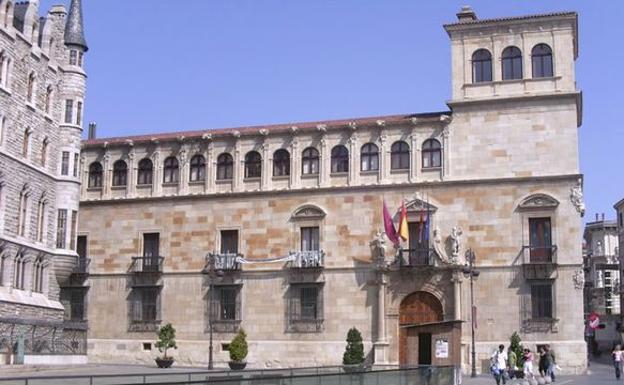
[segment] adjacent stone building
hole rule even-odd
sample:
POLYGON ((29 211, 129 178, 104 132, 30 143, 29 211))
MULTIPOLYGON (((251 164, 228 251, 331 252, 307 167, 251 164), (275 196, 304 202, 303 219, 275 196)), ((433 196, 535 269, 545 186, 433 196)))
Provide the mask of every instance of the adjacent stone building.
POLYGON ((68 299, 64 287, 71 285, 77 265, 76 238, 80 189, 80 146, 85 89, 84 55, 87 49, 82 28, 81 2, 72 0, 69 14, 63 6, 54 6, 45 17, 39 18, 38 1, 20 2, 1 0, 0 5, 0 362, 34 363, 77 362, 86 361, 86 324, 63 322, 69 318, 63 305, 68 299))
MULTIPOLYGON (((620 267, 620 277, 624 276, 623 273, 624 268, 623 264, 624 258, 624 198, 615 204, 614 207, 616 211, 617 232, 618 238, 618 244, 617 249, 615 253, 618 259, 620 267)), ((624 316, 624 313, 621 308, 622 308, 624 297, 624 290, 622 290, 622 286, 620 284, 620 313, 621 317, 624 316)), ((624 320, 621 320, 622 324, 624 324, 624 320)))
POLYGON ((91 263, 88 285, 89 359, 93 362, 150 362, 155 355, 154 330, 170 321, 177 329, 179 349, 174 353, 179 364, 207 365, 211 335, 217 366, 228 361, 227 344, 240 327, 248 331, 251 366, 295 366, 340 364, 348 329, 354 325, 363 333, 369 360, 379 364, 455 364, 470 368, 470 322, 475 322, 478 369, 488 370, 489 356, 499 343, 507 344, 512 333, 517 330, 528 347, 550 343, 566 371, 583 371, 586 365, 582 304, 582 180, 578 164, 578 131, 582 114, 581 93, 576 88, 574 64, 578 54, 577 14, 561 13, 481 20, 467 7, 458 14, 458 21, 444 26, 450 38, 452 54, 452 92, 448 110, 440 112, 110 138, 84 140, 79 242, 82 259, 91 263), (382 206, 385 201, 398 222, 399 208, 405 202, 409 235, 397 250, 383 234, 382 206), (471 311, 469 284, 463 272, 465 256, 473 251, 480 274, 475 282, 475 309, 471 311))

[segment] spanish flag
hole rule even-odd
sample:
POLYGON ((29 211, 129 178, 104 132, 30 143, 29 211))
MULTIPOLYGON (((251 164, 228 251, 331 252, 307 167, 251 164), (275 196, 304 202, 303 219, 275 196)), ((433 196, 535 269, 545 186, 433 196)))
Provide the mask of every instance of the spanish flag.
POLYGON ((402 241, 407 241, 409 233, 408 230, 407 215, 407 211, 405 205, 403 200, 401 208, 401 213, 399 223, 399 227, 398 232, 399 236, 404 240, 402 241))

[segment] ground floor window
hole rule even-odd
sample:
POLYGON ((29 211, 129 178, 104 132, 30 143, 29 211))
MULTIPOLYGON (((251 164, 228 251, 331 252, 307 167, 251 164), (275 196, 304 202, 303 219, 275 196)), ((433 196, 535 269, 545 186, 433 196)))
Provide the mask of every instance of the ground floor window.
POLYGON ((318 332, 322 331, 323 323, 323 285, 318 283, 304 283, 300 284, 292 284, 289 290, 288 301, 288 318, 289 330, 293 332, 318 332))
POLYGON ((208 323, 208 328, 213 328, 213 331, 220 332, 233 332, 237 331, 241 321, 241 291, 242 285, 216 285, 212 286, 209 296, 209 303, 208 308, 209 312, 208 323))
POLYGON ((531 314, 533 319, 553 319, 553 292, 552 283, 537 283, 531 285, 531 314))
POLYGON ((76 322, 87 321, 87 305, 86 307, 88 287, 67 287, 61 289, 61 302, 63 303, 65 310, 65 320, 76 322))
POLYGON ((134 287, 131 292, 130 297, 129 309, 130 327, 130 331, 147 331, 156 330, 160 321, 160 296, 161 288, 157 286, 155 287, 147 286, 149 287, 134 287))

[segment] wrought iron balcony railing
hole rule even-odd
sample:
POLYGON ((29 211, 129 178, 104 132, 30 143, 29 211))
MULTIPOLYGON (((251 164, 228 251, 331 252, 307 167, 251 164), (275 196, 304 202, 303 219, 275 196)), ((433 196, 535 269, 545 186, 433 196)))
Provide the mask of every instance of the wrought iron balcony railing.
POLYGON ((410 267, 429 266, 433 265, 433 258, 434 248, 417 248, 413 249, 400 249, 401 261, 401 266, 406 267, 410 267))
POLYGON ((83 257, 79 257, 78 260, 77 264, 74 268, 72 272, 75 274, 82 275, 89 274, 89 270, 91 259, 89 258, 83 257))
POLYGON ((207 273, 214 271, 237 271, 241 270, 241 264, 237 260, 238 257, 243 258, 243 255, 238 253, 209 253, 206 260, 206 264, 203 271, 207 273))
POLYGON ((131 272, 136 273, 145 273, 147 274, 162 273, 163 269, 163 265, 164 257, 160 256, 143 256, 139 257, 132 257, 132 261, 131 272))
POLYGON ((523 248, 523 264, 552 264, 556 263, 557 245, 535 246, 530 246, 525 245, 523 248))
POLYGON ((290 262, 292 268, 320 268, 324 267, 324 262, 325 254, 323 250, 310 250, 308 251, 304 251, 290 252, 290 256, 294 256, 294 260, 290 262))

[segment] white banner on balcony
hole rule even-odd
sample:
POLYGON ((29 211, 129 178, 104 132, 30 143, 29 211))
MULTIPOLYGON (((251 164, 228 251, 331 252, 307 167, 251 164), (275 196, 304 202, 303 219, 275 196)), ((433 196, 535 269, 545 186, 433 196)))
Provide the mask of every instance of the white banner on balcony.
POLYGON ((287 256, 269 258, 259 259, 248 260, 242 257, 236 257, 235 261, 238 263, 244 264, 265 263, 274 263, 287 262, 294 261, 296 258, 297 254, 291 254, 287 256))

